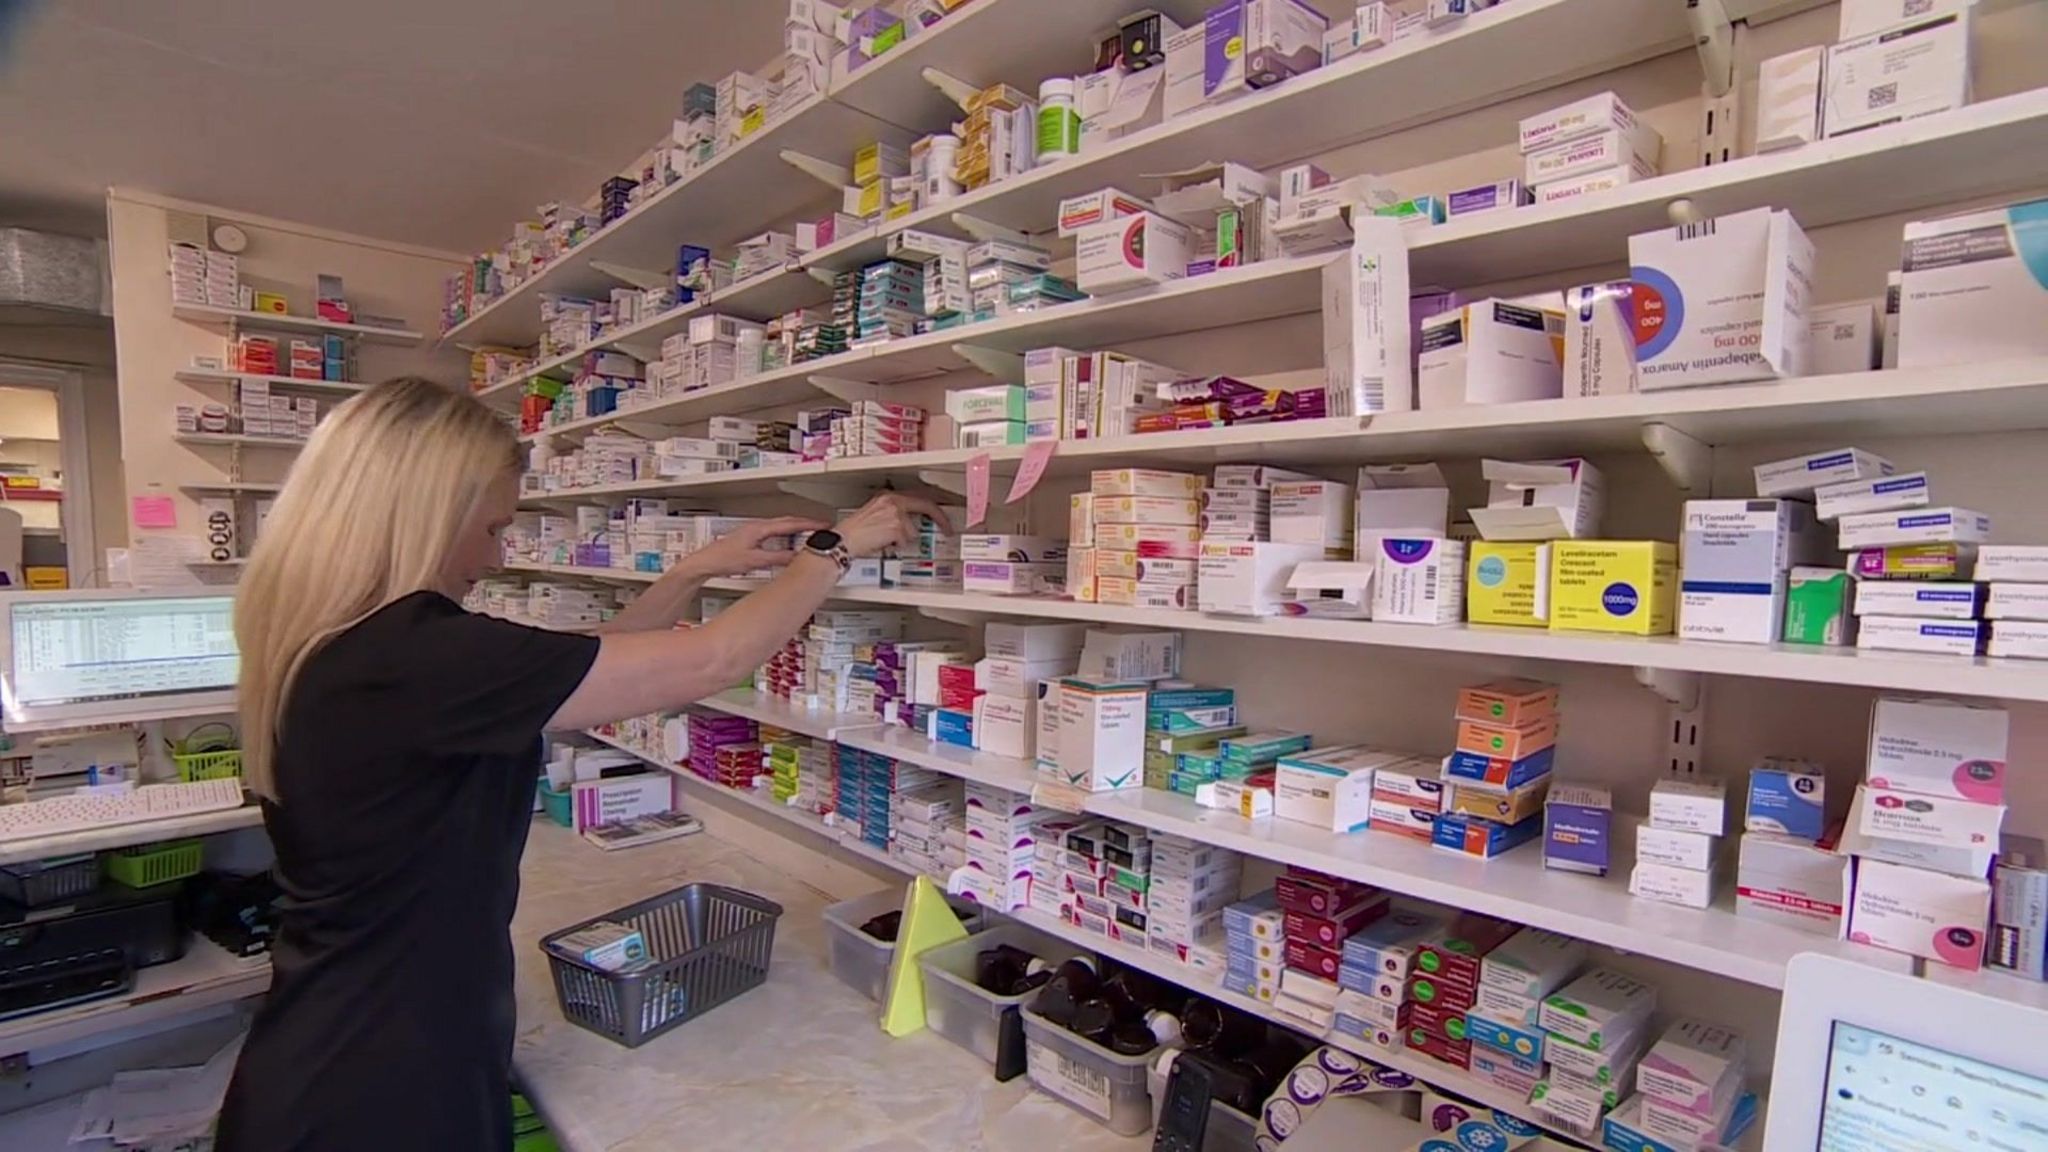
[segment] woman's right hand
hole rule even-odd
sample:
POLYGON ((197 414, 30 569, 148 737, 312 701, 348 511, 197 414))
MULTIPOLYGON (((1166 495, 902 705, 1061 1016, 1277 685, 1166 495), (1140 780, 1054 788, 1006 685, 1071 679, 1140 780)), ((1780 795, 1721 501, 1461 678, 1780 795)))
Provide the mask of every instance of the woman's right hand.
POLYGON ((945 519, 937 505, 924 498, 891 492, 878 495, 833 527, 848 553, 859 558, 875 556, 885 549, 908 541, 918 534, 920 521, 926 517, 945 525, 945 519))

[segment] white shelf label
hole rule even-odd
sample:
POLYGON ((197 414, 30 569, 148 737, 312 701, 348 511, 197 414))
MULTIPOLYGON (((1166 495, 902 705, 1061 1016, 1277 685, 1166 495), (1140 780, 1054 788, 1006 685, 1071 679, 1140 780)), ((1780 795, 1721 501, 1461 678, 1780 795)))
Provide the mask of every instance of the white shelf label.
POLYGON ((1031 1080, 1036 1086, 1065 1100, 1106 1122, 1111 1116, 1111 1097, 1108 1076, 1034 1041, 1027 1045, 1027 1069, 1031 1080))

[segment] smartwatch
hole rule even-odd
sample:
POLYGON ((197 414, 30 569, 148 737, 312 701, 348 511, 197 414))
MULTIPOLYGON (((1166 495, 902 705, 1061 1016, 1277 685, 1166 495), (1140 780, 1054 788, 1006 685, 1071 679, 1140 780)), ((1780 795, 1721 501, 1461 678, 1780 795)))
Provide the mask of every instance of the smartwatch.
POLYGON ((806 538, 803 546, 805 550, 826 558, 835 563, 843 575, 851 569, 852 557, 845 547, 839 534, 829 529, 812 531, 806 538))

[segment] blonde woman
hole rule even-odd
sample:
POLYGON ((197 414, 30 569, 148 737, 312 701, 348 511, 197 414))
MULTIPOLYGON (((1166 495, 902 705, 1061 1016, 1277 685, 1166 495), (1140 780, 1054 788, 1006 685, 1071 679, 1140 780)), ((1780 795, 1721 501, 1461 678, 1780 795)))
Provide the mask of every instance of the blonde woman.
POLYGON ((664 576, 597 636, 548 632, 465 612, 457 601, 499 558, 497 537, 515 513, 520 455, 513 433, 478 401, 418 378, 378 384, 340 407, 316 432, 290 476, 244 575, 236 615, 246 781, 261 797, 283 897, 272 984, 242 1055, 219 1125, 221 1152, 502 1151, 510 1146, 508 1083, 514 1024, 513 959, 509 936, 543 730, 574 729, 692 702, 736 682, 788 640, 829 596, 850 561, 904 540, 933 506, 904 496, 882 495, 831 529, 800 519, 763 520, 713 543, 664 576), (781 565, 777 578, 700 629, 671 629, 705 579, 781 565), (769 538, 808 531, 796 552, 764 550, 769 538))

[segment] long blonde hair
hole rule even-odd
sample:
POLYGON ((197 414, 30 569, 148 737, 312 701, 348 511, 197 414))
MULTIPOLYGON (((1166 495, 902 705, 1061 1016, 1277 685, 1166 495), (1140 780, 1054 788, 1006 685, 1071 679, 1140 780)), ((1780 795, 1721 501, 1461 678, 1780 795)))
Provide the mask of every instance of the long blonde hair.
POLYGON ((290 689, 307 659, 330 640, 394 600, 440 585, 457 534, 492 482, 520 464, 519 446, 510 428, 478 400, 418 377, 401 377, 374 386, 339 406, 317 429, 291 470, 239 583, 234 624, 240 656, 239 710, 243 729, 244 781, 258 794, 278 800, 274 761, 290 689))

